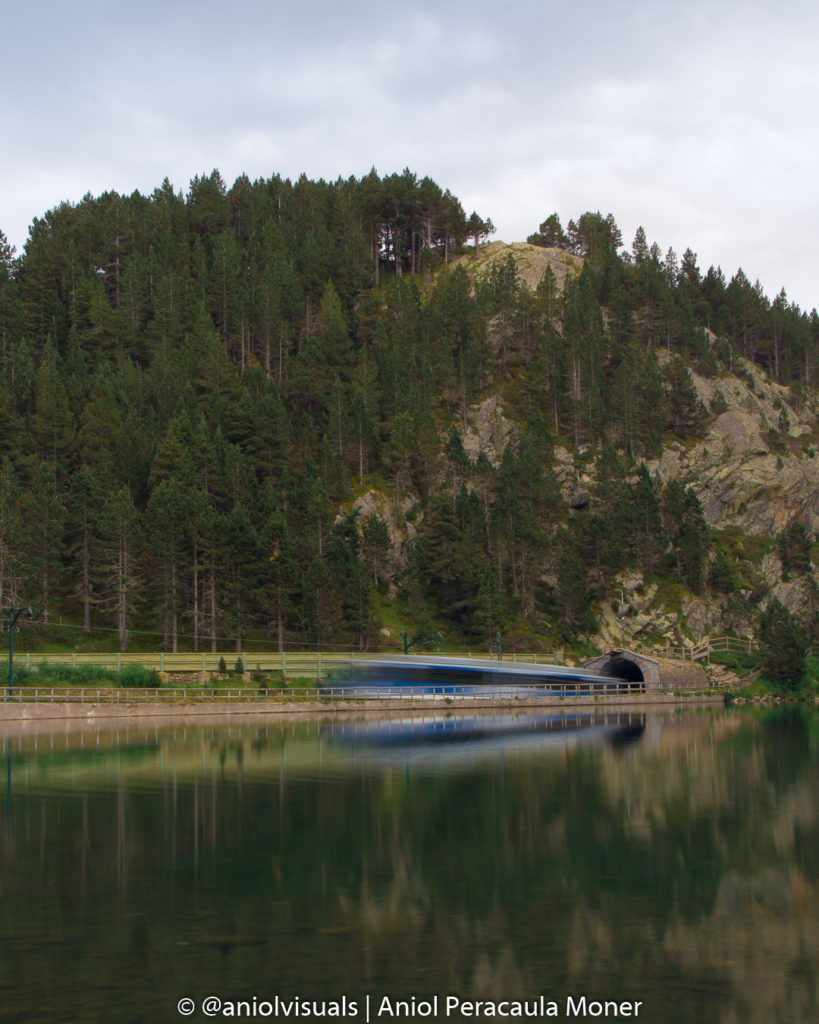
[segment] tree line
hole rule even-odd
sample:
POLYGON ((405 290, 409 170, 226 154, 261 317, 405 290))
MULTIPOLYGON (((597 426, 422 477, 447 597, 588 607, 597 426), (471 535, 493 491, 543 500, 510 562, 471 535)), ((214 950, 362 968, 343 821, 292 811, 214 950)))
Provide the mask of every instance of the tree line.
POLYGON ((369 645, 377 639, 382 605, 392 600, 416 620, 435 619, 472 638, 520 622, 573 634, 591 629, 590 608, 614 573, 637 563, 697 591, 720 582, 694 492, 659 483, 638 467, 668 439, 700 437, 710 412, 698 400, 687 366, 712 375, 744 354, 803 397, 812 392, 817 321, 780 297, 772 303, 738 274, 728 285, 718 269, 701 274, 690 251, 679 262, 638 237, 627 254, 612 216, 586 213, 564 233, 556 216, 542 223, 536 244, 568 249, 582 258, 562 289, 549 269, 535 291, 522 284, 510 257, 476 284, 460 256, 478 250, 493 226, 431 180, 404 173, 325 181, 240 178, 228 189, 218 172, 194 178, 184 196, 166 181, 149 196, 108 193, 57 207, 34 221, 22 255, 0 242, 0 605, 31 603, 44 623, 64 614, 88 630, 100 622, 116 629, 121 648, 135 624, 160 631, 164 648, 222 646, 225 638, 369 645), (497 459, 467 457, 461 438, 473 403, 496 391, 519 429, 497 459), (587 517, 568 510, 553 469, 557 443, 596 463, 597 490, 587 517), (352 514, 353 499, 368 487, 387 492, 402 505, 413 538, 397 563, 385 520, 352 514))

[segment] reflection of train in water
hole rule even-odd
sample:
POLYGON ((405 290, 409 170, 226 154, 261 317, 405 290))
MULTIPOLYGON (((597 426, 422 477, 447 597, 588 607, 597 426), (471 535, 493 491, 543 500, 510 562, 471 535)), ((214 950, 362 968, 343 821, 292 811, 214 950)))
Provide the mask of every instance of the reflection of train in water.
POLYGON ((325 691, 343 690, 345 695, 385 699, 405 696, 436 697, 518 698, 550 694, 559 695, 621 695, 644 692, 644 684, 592 672, 586 669, 544 664, 524 664, 478 659, 446 657, 398 656, 389 658, 361 659, 334 673, 327 681, 325 691))
POLYGON ((547 715, 437 715, 372 722, 335 722, 323 728, 323 737, 354 747, 379 760, 423 762, 460 761, 506 752, 533 753, 543 749, 578 744, 602 744, 621 747, 639 740, 645 731, 646 715, 626 712, 603 713, 590 711, 577 713, 566 712, 547 715))

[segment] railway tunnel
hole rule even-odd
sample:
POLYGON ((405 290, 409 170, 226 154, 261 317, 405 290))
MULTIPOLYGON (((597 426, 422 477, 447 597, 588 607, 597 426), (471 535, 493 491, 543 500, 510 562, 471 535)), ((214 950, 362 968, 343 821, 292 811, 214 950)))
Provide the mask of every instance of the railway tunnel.
POLYGON ((660 675, 657 660, 620 648, 612 650, 585 663, 586 668, 601 674, 624 680, 628 682, 644 682, 646 689, 660 689, 660 675))
POLYGON ((616 648, 585 663, 585 667, 596 672, 632 682, 644 681, 646 691, 657 690, 689 690, 704 689, 708 687, 708 678, 702 665, 693 662, 664 658, 654 658, 622 648, 616 648))

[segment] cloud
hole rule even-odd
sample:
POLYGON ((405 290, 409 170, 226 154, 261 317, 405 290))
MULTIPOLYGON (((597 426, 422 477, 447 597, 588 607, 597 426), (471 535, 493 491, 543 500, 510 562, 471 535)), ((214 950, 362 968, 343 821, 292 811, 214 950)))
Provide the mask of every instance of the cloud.
POLYGON ((313 0, 285 6, 247 0, 224 5, 148 1, 136 9, 85 0, 69 7, 35 2, 10 12, 8 75, 21 86, 1 99, 7 158, 0 169, 0 225, 20 247, 31 219, 60 201, 110 189, 151 191, 166 175, 183 190, 192 176, 218 167, 228 183, 239 174, 326 177, 412 169, 431 176, 495 223, 502 238, 520 240, 554 209, 566 220, 590 208, 614 213, 628 241, 639 223, 664 248, 695 248, 702 264, 721 263, 729 276, 740 264, 770 292, 784 284, 802 306, 816 305, 815 204, 812 193, 819 146, 810 129, 819 96, 819 69, 811 51, 819 20, 812 6, 789 0, 776 6, 727 0, 673 5, 639 0, 631 5, 421 0, 410 8, 365 0, 335 7, 313 0))

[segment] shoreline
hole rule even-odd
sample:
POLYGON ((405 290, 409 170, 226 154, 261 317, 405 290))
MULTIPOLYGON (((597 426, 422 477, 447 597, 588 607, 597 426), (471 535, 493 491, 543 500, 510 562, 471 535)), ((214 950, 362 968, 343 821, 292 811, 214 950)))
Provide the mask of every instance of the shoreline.
POLYGON ((150 724, 156 728, 181 724, 268 724, 273 721, 357 716, 372 717, 398 712, 433 713, 459 713, 463 711, 510 712, 526 712, 544 709, 572 709, 597 710, 658 708, 666 706, 711 707, 725 704, 722 694, 681 696, 668 693, 605 697, 581 696, 507 700, 481 700, 459 699, 448 703, 442 698, 406 700, 276 701, 214 705, 209 702, 167 706, 150 703, 121 705, 101 704, 0 702, 0 738, 52 731, 68 732, 116 724, 122 722, 150 724))

